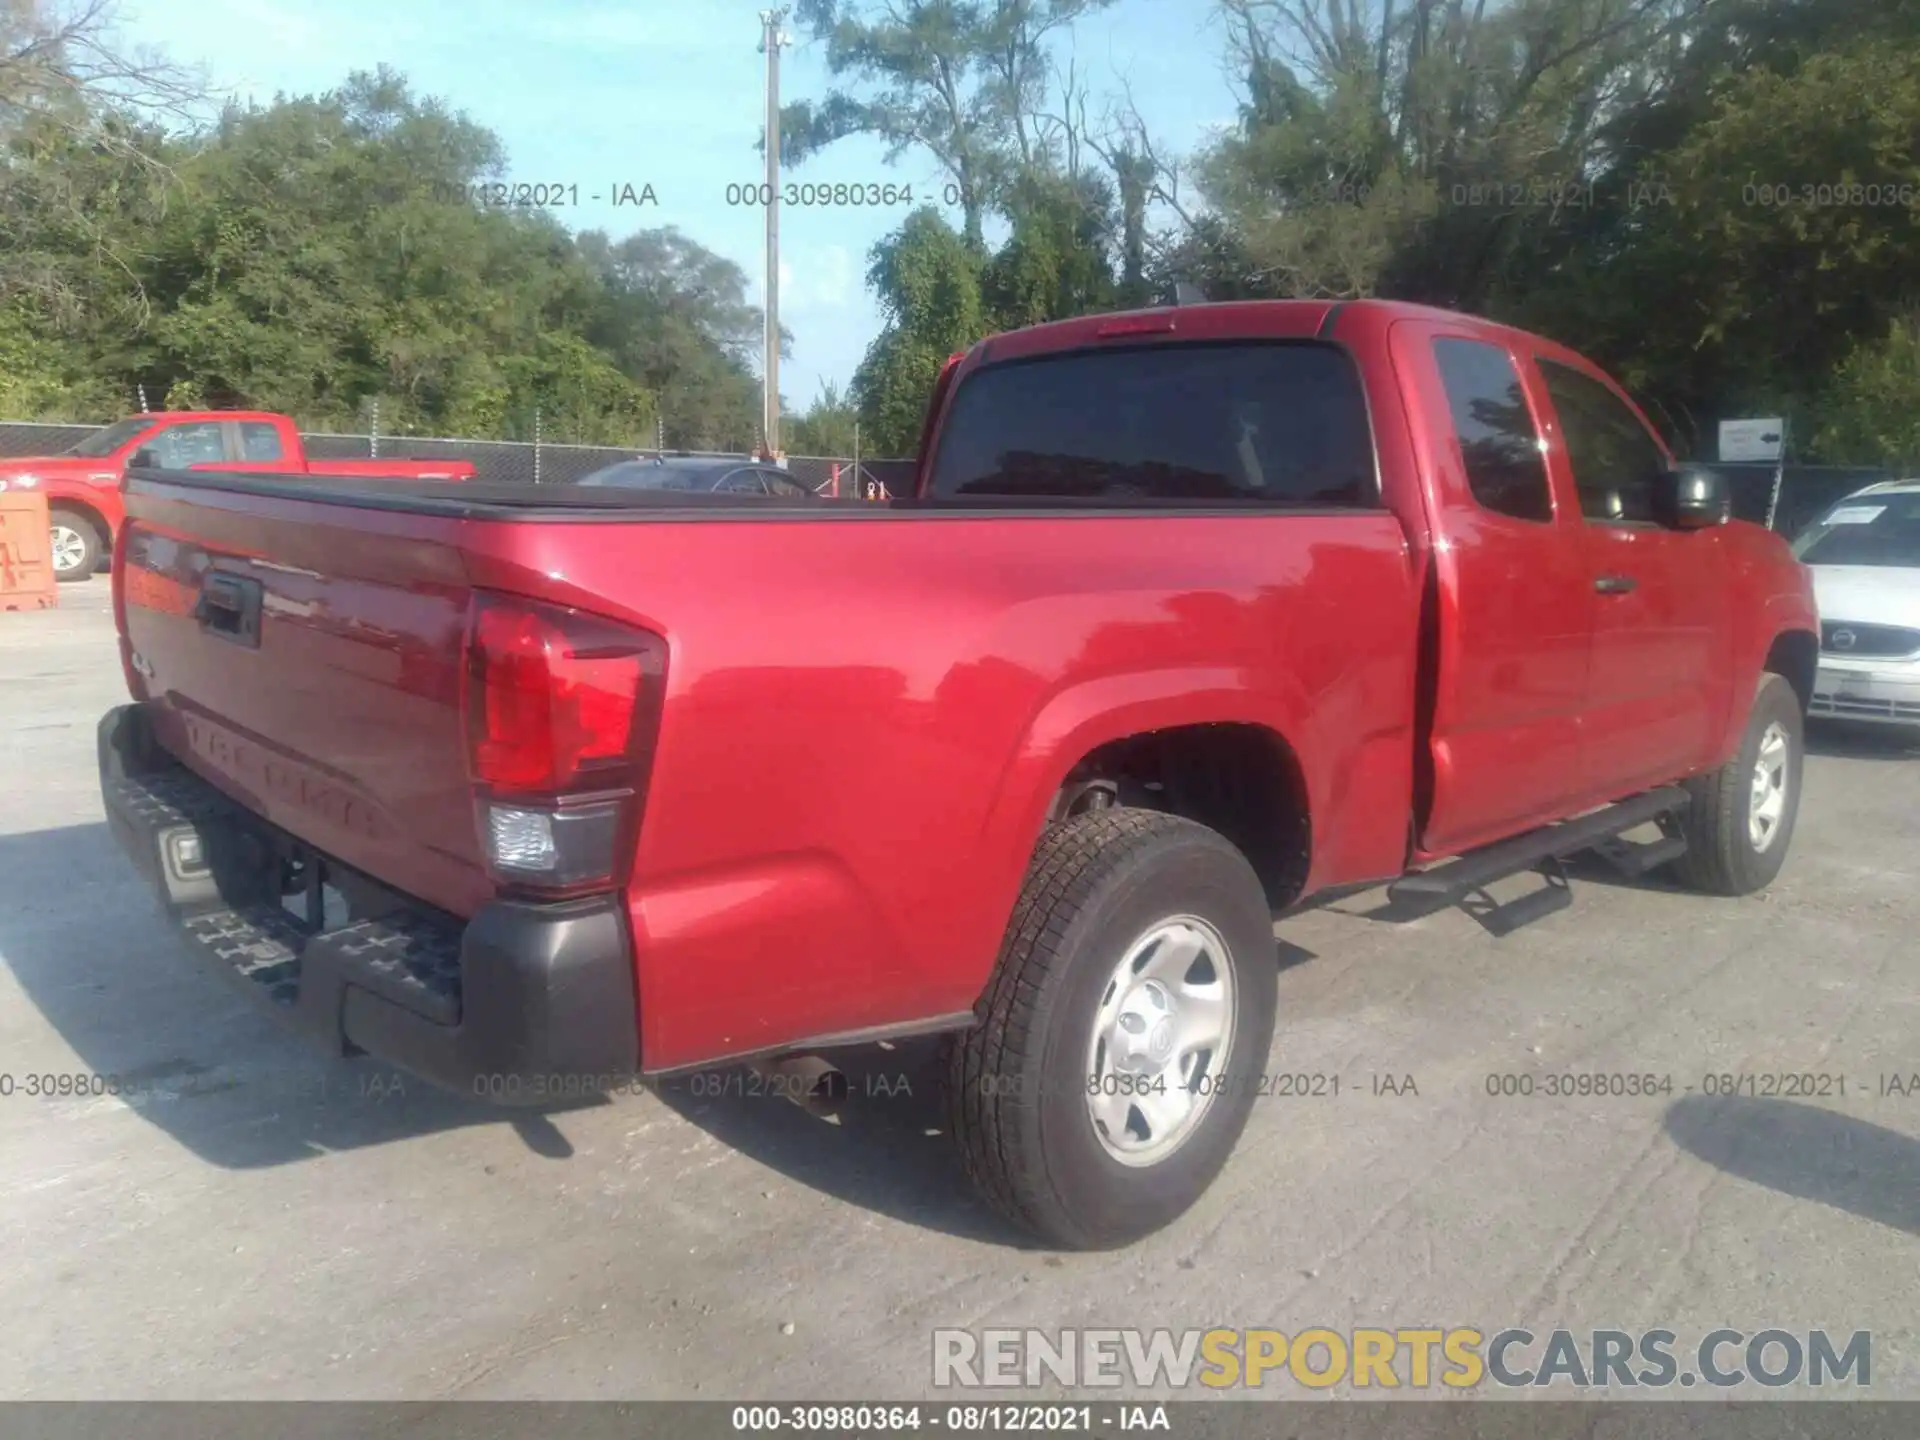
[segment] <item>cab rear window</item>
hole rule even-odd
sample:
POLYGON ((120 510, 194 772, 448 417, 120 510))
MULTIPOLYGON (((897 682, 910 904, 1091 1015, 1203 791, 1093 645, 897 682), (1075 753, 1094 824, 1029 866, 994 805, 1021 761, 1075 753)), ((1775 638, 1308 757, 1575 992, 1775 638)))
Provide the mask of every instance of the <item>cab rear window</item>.
POLYGON ((944 420, 928 493, 937 498, 1213 504, 1324 508, 1375 507, 1379 494, 1366 406, 1357 371, 1347 352, 1326 343, 1294 342, 1174 343, 1064 353, 985 367, 961 381, 944 420))

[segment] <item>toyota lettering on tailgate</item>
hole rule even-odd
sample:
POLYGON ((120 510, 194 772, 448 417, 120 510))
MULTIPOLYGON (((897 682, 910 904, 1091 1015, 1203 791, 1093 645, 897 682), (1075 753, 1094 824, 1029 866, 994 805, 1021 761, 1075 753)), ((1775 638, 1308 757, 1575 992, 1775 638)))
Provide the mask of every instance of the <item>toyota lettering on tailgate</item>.
POLYGON ((187 716, 185 723, 190 747, 220 771, 298 809, 326 821, 330 826, 374 840, 388 839, 393 827, 369 800, 315 774, 310 768, 283 756, 262 755, 260 747, 203 718, 187 716))

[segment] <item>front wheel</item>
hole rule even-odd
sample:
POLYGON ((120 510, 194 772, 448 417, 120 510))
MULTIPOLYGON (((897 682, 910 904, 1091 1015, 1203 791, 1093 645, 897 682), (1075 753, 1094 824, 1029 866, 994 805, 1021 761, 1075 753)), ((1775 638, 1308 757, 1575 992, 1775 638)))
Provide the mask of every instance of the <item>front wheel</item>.
POLYGON ((91 577, 98 568, 104 549, 99 532, 88 518, 72 510, 56 507, 50 513, 50 548, 55 580, 62 582, 77 582, 91 577))
POLYGON ((1219 834, 1192 821, 1158 812, 1123 808, 1091 812, 1049 829, 1033 859, 975 1027, 951 1044, 947 1080, 950 1120, 971 1178, 997 1212, 1057 1247, 1086 1250, 1123 1246, 1163 1227, 1190 1208, 1220 1173, 1244 1129, 1270 1048, 1277 1004, 1277 969, 1271 915, 1260 882, 1243 854, 1219 834))
POLYGON ((1729 897, 1762 890, 1775 879, 1784 864, 1797 815, 1804 757, 1803 716, 1798 696, 1784 677, 1767 672, 1761 676, 1742 741, 1733 758, 1719 769, 1686 782, 1691 804, 1680 815, 1680 830, 1688 845, 1676 866, 1681 879, 1692 888, 1729 897))

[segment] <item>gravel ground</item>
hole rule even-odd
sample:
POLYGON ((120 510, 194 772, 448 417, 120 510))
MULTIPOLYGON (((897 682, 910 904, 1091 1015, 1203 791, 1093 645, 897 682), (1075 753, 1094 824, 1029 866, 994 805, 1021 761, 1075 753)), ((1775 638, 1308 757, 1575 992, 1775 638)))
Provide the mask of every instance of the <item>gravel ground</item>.
POLYGON ((1920 1101, 1882 1079, 1920 1074, 1914 858, 1920 833, 1920 754, 1873 734, 1816 732, 1793 859, 1769 895, 1728 903, 1580 872, 1572 909, 1499 940, 1458 910, 1406 925, 1371 919, 1373 892, 1284 920, 1277 1071, 1341 1078, 1339 1096, 1263 1099, 1228 1173, 1182 1224, 1115 1256, 1054 1255, 1027 1247, 974 1205, 938 1127, 927 1047, 849 1055, 854 1101, 835 1124, 776 1101, 648 1092, 562 1113, 513 1116, 431 1091, 375 1064, 309 1055, 270 1018, 191 966, 106 833, 95 782, 93 721, 122 696, 104 580, 64 589, 59 610, 0 618, 0 968, 0 1072, 127 1076, 133 1097, 0 1097, 0 1304, 13 1323, 0 1355, 0 1396, 19 1398, 929 1398, 934 1326, 1480 1327, 1672 1329, 1686 1345, 1712 1329, 1872 1331, 1873 1395, 1920 1399, 1920 1101), (1672 1075, 1672 1094, 1574 1099, 1490 1097, 1487 1076, 1576 1072, 1672 1075), (1844 1077, 1845 1095, 1707 1097, 1704 1076, 1722 1074, 1844 1077))

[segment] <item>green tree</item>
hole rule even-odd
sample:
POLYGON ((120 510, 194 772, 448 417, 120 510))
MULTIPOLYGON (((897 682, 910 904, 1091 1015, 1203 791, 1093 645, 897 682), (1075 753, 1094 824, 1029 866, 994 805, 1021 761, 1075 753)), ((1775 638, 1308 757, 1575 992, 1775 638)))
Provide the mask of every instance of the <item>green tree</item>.
POLYGON ((0 348, 5 354, 0 396, 9 413, 78 420, 127 403, 93 357, 145 323, 152 306, 142 284, 142 239, 161 209, 172 178, 161 125, 187 119, 201 97, 199 78, 190 71, 123 48, 114 38, 112 8, 98 0, 0 0, 0 348))
POLYGON ((117 405, 105 382, 96 377, 73 374, 70 351, 42 334, 36 317, 18 303, 0 303, 0 418, 59 422, 88 419, 117 405))
POLYGON ((1077 182, 1035 172, 1023 178, 1016 189, 1011 235, 985 266, 981 279, 982 298, 991 329, 1009 329, 1112 308, 1117 293, 1110 258, 1114 227, 1112 193, 1102 180, 1090 173, 1077 182))
POLYGON ((1812 418, 1810 406, 1848 355, 1884 340, 1888 317, 1920 306, 1920 48, 1872 40, 1796 59, 1783 72, 1760 67, 1725 71, 1710 80, 1710 109, 1668 150, 1642 157, 1622 185, 1622 203, 1599 216, 1581 244, 1528 284, 1517 277, 1504 314, 1572 338, 1697 431, 1708 414, 1783 413, 1812 418))
POLYGON ((966 240, 977 249, 984 248, 984 220, 1019 178, 1054 160, 1040 118, 1049 94, 1050 39, 1115 0, 891 0, 883 5, 856 0, 800 0, 796 19, 826 50, 827 66, 839 85, 818 102, 803 99, 782 108, 782 159, 796 164, 848 135, 867 134, 886 143, 888 164, 914 149, 930 155, 958 195, 966 240))
MULTIPOLYGON (((536 337, 530 352, 512 356, 501 366, 509 396, 538 410, 542 435, 572 443, 638 446, 652 443, 657 416, 652 395, 634 383, 608 356, 579 334, 549 331, 536 337)), ((519 438, 531 438, 518 422, 519 438)))
POLYGON ((1466 308, 1482 308, 1511 257, 1533 253, 1584 199, 1580 186, 1601 156, 1605 127, 1621 99, 1646 85, 1649 64, 1713 0, 1511 0, 1504 4, 1359 4, 1341 0, 1218 0, 1229 33, 1231 62, 1244 78, 1240 123, 1199 156, 1197 178, 1221 233, 1198 236, 1171 263, 1214 292, 1343 297, 1384 293, 1466 308))
POLYGON ((737 264, 709 251, 673 226, 637 233, 617 243, 598 231, 579 237, 580 252, 605 289, 606 302, 588 333, 625 372, 657 398, 668 445, 676 448, 746 450, 757 440, 760 423, 759 384, 749 362, 761 343, 763 311, 747 302, 748 279, 737 264))
POLYGON ((1141 308, 1152 301, 1148 242, 1148 209, 1156 191, 1156 167, 1151 157, 1132 145, 1122 143, 1104 154, 1113 171, 1120 205, 1120 276, 1115 300, 1121 309, 1141 308))
POLYGON ((790 454, 850 458, 856 449, 859 413, 852 400, 831 382, 825 382, 809 409, 785 422, 785 447, 790 454))
POLYGON ((1911 471, 1920 467, 1920 311, 1899 316, 1882 338, 1858 346, 1842 363, 1818 411, 1820 422, 1807 452, 1816 461, 1840 464, 1883 465, 1911 471))
MULTIPOLYGON (((216 404, 246 403, 288 411, 317 426, 354 424, 371 398, 380 398, 383 429, 439 429, 450 415, 475 412, 457 387, 499 380, 470 358, 533 354, 542 334, 578 331, 592 320, 601 292, 564 231, 545 215, 487 210, 461 200, 467 185, 503 163, 496 139, 432 101, 414 100, 399 77, 386 70, 353 76, 335 93, 228 112, 176 167, 182 184, 153 233, 149 288, 157 312, 131 356, 140 377, 156 392, 187 376, 216 404)), ((510 410, 531 408, 531 394, 513 397, 510 410)))
POLYGON ((286 410, 309 428, 358 428, 377 418, 382 432, 530 438, 537 417, 548 438, 651 445, 663 418, 674 444, 746 448, 754 436, 758 390, 747 361, 760 325, 740 269, 673 230, 574 237, 543 212, 490 208, 471 199, 473 182, 503 173, 504 153, 493 134, 431 99, 417 98, 392 70, 351 75, 336 91, 226 110, 209 124, 171 137, 125 120, 98 97, 67 95, 73 113, 4 106, 6 74, 0 69, 0 405, 8 412, 100 421, 123 412, 137 384, 155 397, 286 410))
POLYGON ((981 260, 965 239, 928 206, 911 214, 899 232, 874 246, 868 277, 885 310, 886 326, 870 347, 852 382, 852 395, 862 419, 864 435, 874 455, 909 455, 916 446, 931 388, 948 356, 971 345, 989 330, 981 294, 981 260))

